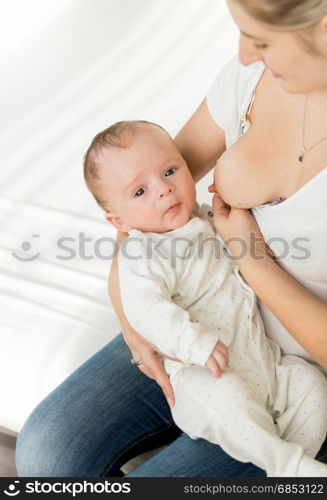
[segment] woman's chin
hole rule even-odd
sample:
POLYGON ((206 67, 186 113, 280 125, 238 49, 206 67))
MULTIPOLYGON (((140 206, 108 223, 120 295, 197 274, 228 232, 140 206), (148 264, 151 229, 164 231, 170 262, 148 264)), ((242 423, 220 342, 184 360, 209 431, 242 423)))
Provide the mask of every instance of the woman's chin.
POLYGON ((281 86, 283 90, 291 94, 295 94, 300 93, 297 89, 298 85, 295 84, 295 85, 289 81, 284 79, 285 78, 281 78, 279 81, 281 86))
POLYGON ((308 94, 318 89, 312 84, 311 85, 303 83, 295 82, 288 80, 282 78, 280 81, 281 86, 285 92, 289 93, 290 94, 308 94))

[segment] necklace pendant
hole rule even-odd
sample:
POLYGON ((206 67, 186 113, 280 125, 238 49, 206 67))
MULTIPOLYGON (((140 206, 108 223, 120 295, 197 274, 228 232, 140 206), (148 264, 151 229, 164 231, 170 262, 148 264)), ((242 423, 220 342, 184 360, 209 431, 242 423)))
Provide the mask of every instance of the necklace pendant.
POLYGON ((301 153, 298 158, 299 163, 300 162, 303 162, 304 160, 304 156, 306 152, 306 151, 304 148, 301 152, 301 153))

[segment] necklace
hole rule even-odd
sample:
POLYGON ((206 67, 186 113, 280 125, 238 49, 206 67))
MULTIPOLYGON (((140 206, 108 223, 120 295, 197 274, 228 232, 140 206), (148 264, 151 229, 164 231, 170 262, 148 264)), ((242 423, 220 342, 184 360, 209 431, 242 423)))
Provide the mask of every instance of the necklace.
POLYGON ((311 146, 308 148, 306 148, 304 143, 305 127, 306 114, 307 102, 307 94, 305 97, 304 111, 303 114, 303 122, 302 141, 302 149, 300 154, 298 157, 298 161, 303 163, 304 159, 304 155, 309 152, 315 147, 322 142, 327 139, 327 135, 326 135, 320 139, 311 146))

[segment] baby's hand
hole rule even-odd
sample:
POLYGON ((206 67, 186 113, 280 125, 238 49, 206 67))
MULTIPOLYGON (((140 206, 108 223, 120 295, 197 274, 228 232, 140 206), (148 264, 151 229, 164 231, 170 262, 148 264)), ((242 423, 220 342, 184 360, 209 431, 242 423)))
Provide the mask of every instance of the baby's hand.
POLYGON ((215 378, 220 378, 223 371, 227 365, 229 360, 229 356, 228 349, 222 341, 218 341, 213 350, 206 364, 206 365, 211 372, 215 378))

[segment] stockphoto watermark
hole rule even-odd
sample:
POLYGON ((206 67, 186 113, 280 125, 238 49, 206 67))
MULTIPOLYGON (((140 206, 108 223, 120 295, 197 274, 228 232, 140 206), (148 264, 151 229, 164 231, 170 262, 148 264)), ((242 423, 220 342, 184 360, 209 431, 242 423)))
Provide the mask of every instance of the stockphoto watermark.
MULTIPOLYGON (((47 258, 53 258, 63 261, 71 261, 77 258, 85 261, 98 260, 110 261, 115 258, 120 250, 123 257, 130 260, 153 259, 158 259, 168 260, 172 267, 176 267, 177 261, 181 260, 186 261, 195 258, 200 259, 207 258, 209 253, 219 259, 223 254, 234 260, 238 260, 248 255, 255 259, 259 260, 263 258, 261 239, 254 233, 250 233, 248 240, 237 237, 231 238, 224 242, 218 237, 208 237, 203 233, 198 233, 194 238, 161 236, 155 238, 150 234, 142 237, 130 236, 121 243, 120 248, 115 238, 107 237, 93 238, 80 231, 76 237, 64 236, 60 237, 45 250, 40 250, 42 234, 32 234, 29 239, 22 242, 19 249, 12 251, 12 256, 22 262, 31 262, 36 260, 46 253, 47 258), (233 256, 228 249, 233 244, 233 256)), ((288 258, 301 261, 309 259, 311 255, 309 248, 310 239, 302 237, 298 237, 289 241, 281 237, 275 237, 266 241, 266 245, 273 250, 274 258, 279 261, 288 258)))

